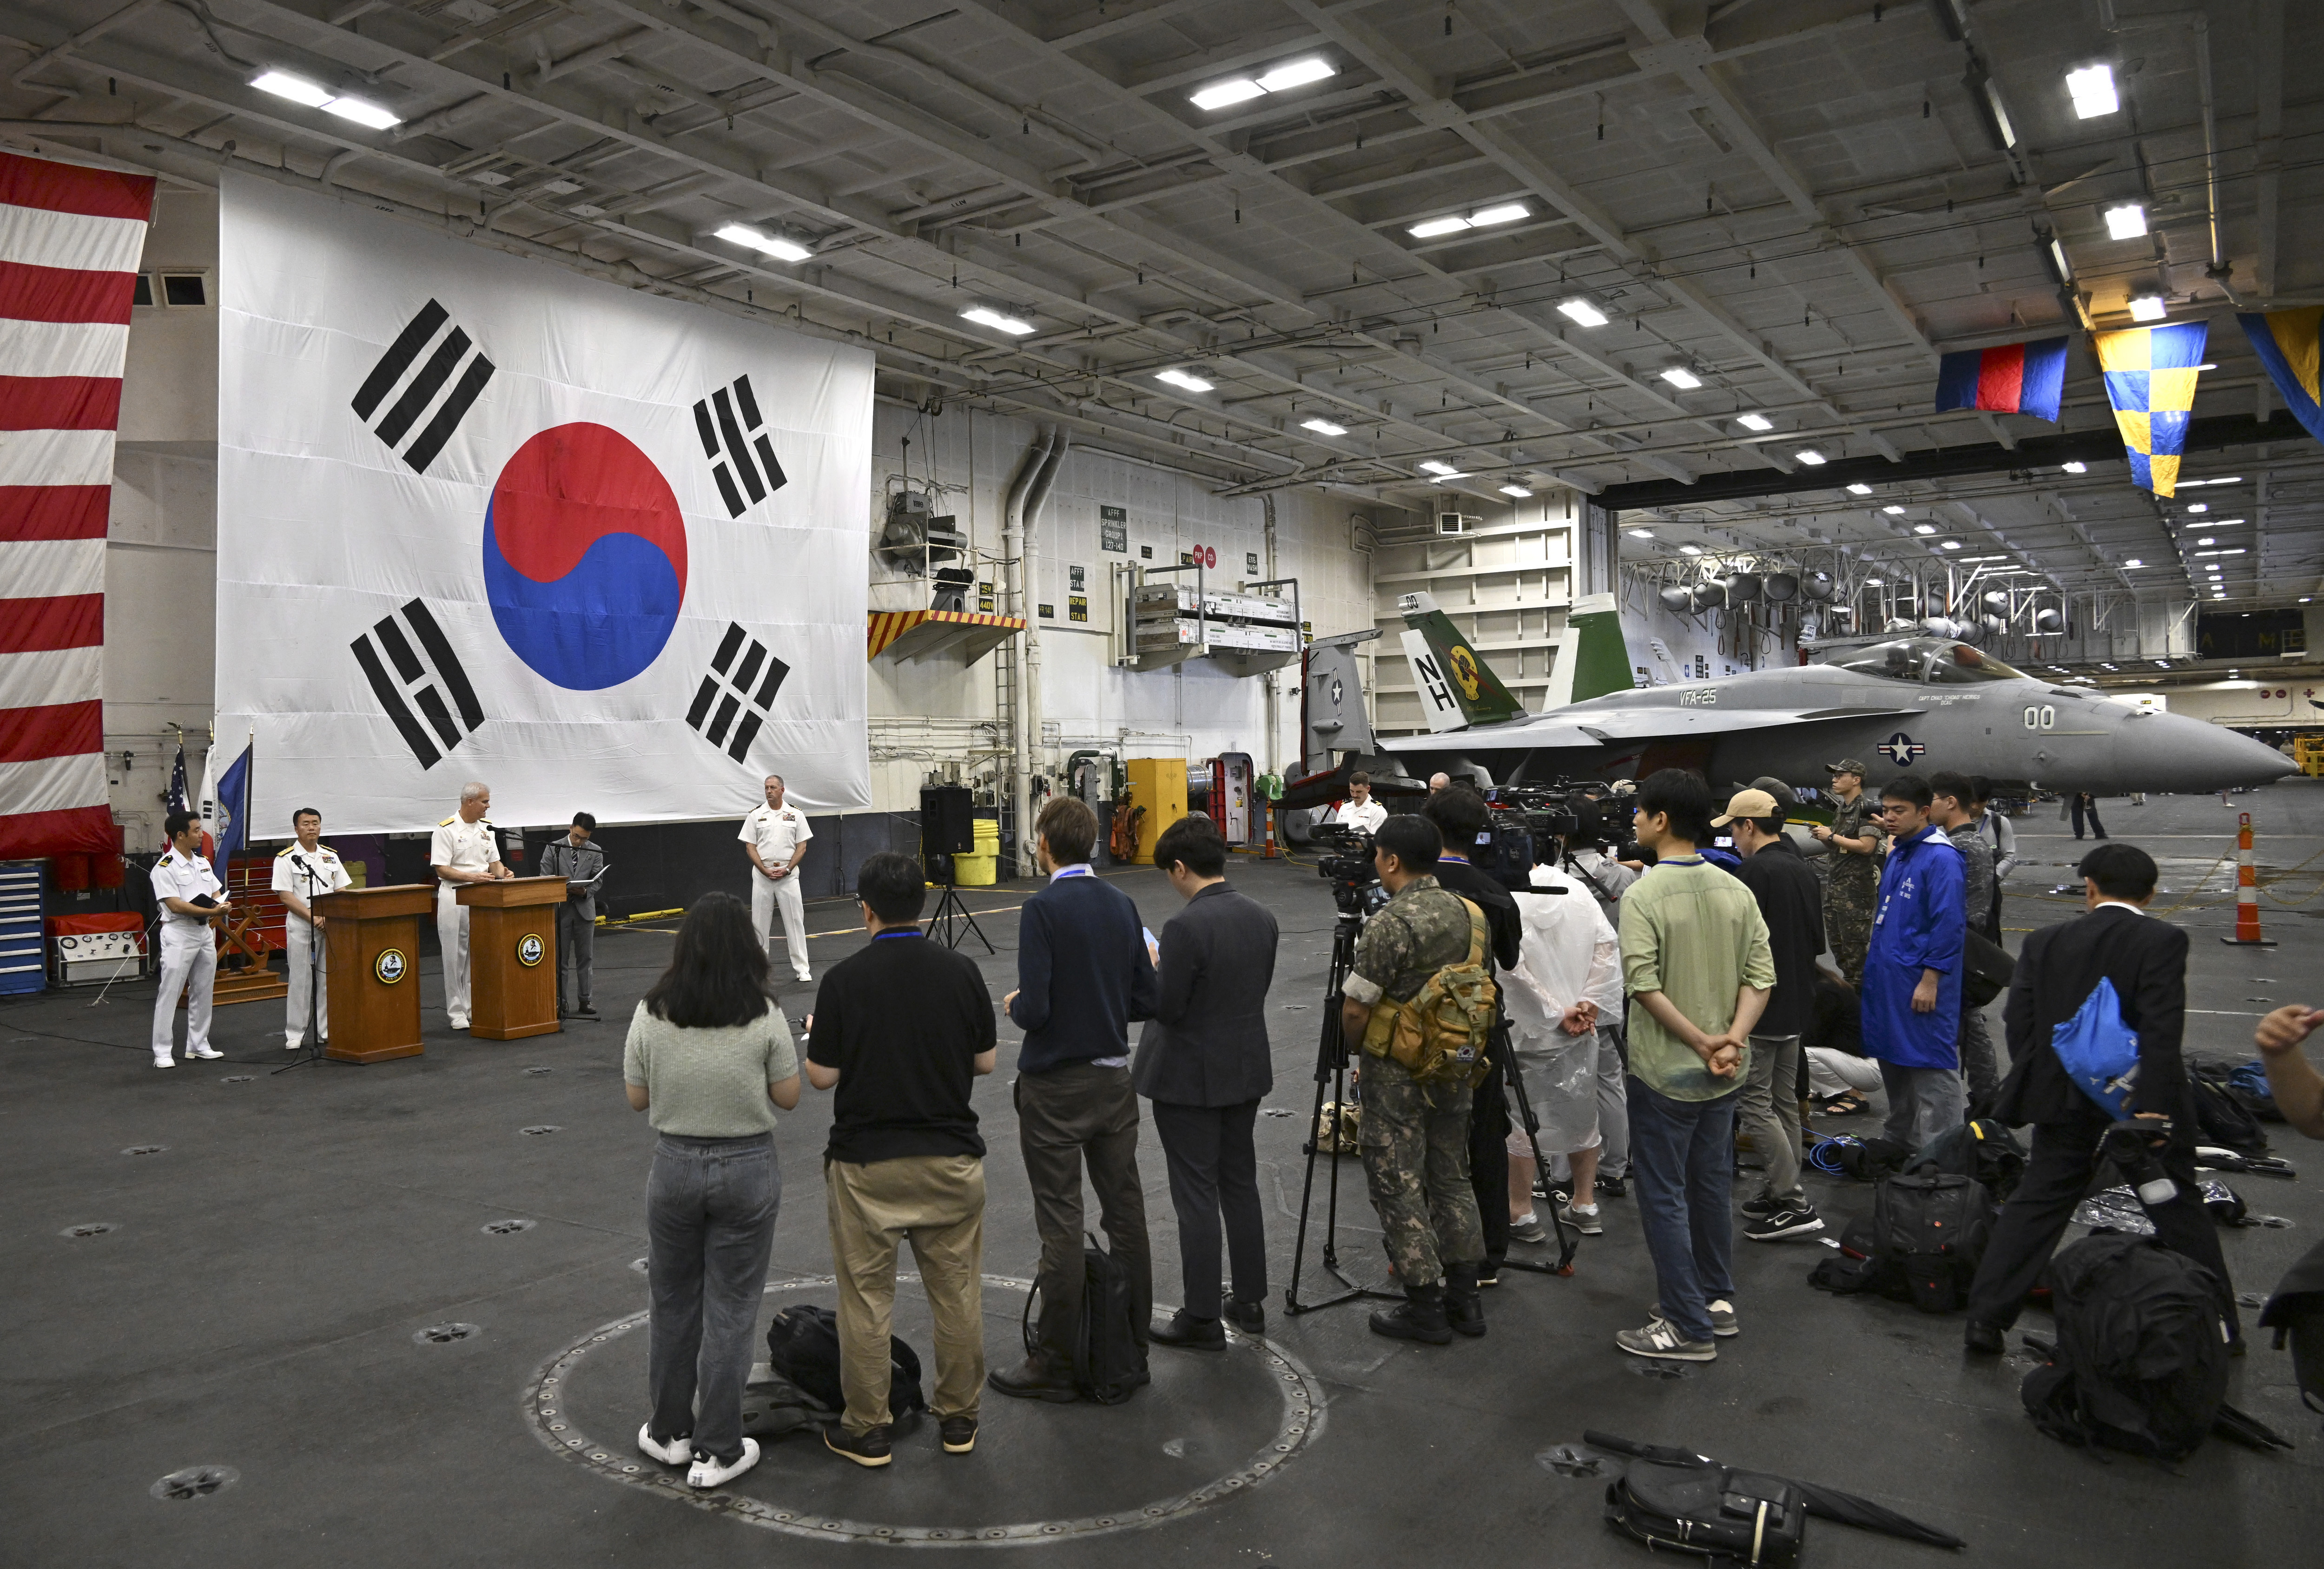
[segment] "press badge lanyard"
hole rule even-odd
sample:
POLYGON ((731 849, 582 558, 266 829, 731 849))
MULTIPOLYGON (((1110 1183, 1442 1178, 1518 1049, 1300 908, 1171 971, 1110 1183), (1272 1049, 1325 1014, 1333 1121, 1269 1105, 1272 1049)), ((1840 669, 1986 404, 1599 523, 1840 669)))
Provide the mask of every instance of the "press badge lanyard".
POLYGON ((872 940, 876 941, 893 938, 923 937, 926 933, 916 928, 911 929, 885 931, 875 935, 872 940))

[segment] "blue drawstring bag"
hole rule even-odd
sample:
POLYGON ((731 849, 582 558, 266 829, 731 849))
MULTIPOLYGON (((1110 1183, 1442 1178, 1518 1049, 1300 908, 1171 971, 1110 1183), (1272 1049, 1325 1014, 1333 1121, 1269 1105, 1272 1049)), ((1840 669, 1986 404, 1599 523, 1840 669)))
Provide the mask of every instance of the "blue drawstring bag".
POLYGON ((2103 977, 2070 1019, 2054 1027, 2052 1045, 2070 1080, 2116 1121, 2131 1116, 2127 1103, 2135 1088, 2138 1061, 2138 1036, 2123 1020, 2119 1000, 2110 980, 2103 977))

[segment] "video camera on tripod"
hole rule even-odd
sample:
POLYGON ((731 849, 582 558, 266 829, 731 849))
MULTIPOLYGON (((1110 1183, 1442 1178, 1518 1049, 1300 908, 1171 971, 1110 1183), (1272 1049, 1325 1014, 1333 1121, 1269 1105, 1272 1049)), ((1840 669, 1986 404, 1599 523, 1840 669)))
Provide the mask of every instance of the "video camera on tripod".
POLYGON ((1623 803, 1610 801, 1609 786, 1598 781, 1576 781, 1545 787, 1518 785, 1492 787, 1484 793, 1489 805, 1495 808, 1497 827, 1503 814, 1519 819, 1536 844, 1552 838, 1563 840, 1569 847, 1595 846, 1627 836, 1627 825, 1621 821, 1623 803))
POLYGON ((1388 895, 1380 884, 1374 858, 1374 842, 1371 834, 1351 826, 1326 823, 1311 830, 1311 840, 1321 852, 1317 863, 1318 875, 1330 883, 1336 909, 1342 915, 1364 919, 1386 903, 1388 895))

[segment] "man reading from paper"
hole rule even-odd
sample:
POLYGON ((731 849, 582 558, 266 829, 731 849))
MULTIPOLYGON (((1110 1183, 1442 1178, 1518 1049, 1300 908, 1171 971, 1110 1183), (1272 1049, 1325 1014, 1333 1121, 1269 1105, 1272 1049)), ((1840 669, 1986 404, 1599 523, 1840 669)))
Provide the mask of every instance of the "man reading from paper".
POLYGON ((470 1027, 469 909, 456 901, 460 885, 512 878, 513 872, 499 860, 495 829, 485 816, 491 805, 489 786, 473 780, 464 786, 458 812, 438 823, 432 835, 429 859, 439 882, 437 918, 441 948, 446 1004, 452 1029, 464 1031, 470 1027))
POLYGON ((312 899, 351 886, 352 879, 333 850, 319 843, 320 814, 315 808, 300 808, 293 815, 296 843, 278 854, 273 865, 271 889, 281 897, 286 909, 285 928, 289 990, 286 1010, 285 1048, 296 1051, 303 1045, 311 1006, 318 1038, 327 1040, 326 930, 328 919, 310 909, 312 899))

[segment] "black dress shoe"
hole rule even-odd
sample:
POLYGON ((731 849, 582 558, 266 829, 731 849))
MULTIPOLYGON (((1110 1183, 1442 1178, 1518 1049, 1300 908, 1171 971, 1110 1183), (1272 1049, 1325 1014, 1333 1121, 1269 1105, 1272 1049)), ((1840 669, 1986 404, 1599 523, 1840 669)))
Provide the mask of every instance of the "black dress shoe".
POLYGON ((994 1371, 988 1373, 987 1383, 996 1392, 1014 1398, 1056 1403, 1074 1403, 1079 1399, 1079 1393, 1068 1376, 1055 1373, 1042 1359, 1028 1356, 1020 1365, 1007 1371, 994 1371))
POLYGON ((1263 1300, 1230 1298, 1224 1306, 1225 1317, 1228 1323, 1243 1333, 1253 1335, 1263 1335, 1266 1328, 1266 1311, 1263 1300))
POLYGON ((1168 1321, 1150 1328, 1151 1343, 1203 1351, 1224 1351, 1228 1338, 1220 1319, 1195 1316, 1182 1309, 1174 1313, 1168 1321))
POLYGON ((590 1002, 586 1001, 574 1011, 575 1017, 590 1020, 597 1020, 601 1017, 598 1011, 590 1002))
POLYGON ((1989 1324, 1971 1320, 1965 1323, 1963 1334, 1965 1349, 1969 1352, 1987 1355, 1998 1355, 2005 1350, 2005 1337, 2002 1330, 1989 1324))

